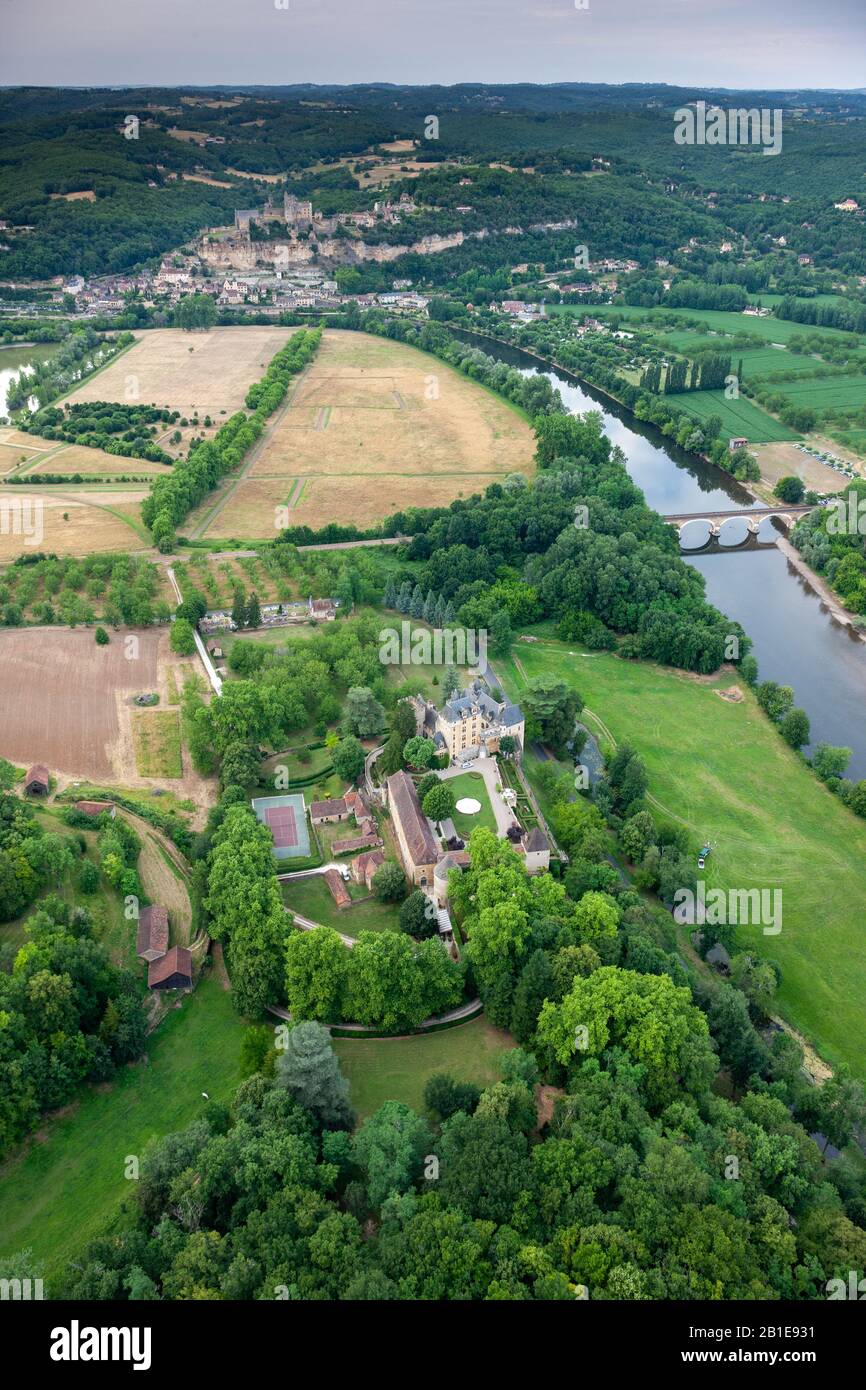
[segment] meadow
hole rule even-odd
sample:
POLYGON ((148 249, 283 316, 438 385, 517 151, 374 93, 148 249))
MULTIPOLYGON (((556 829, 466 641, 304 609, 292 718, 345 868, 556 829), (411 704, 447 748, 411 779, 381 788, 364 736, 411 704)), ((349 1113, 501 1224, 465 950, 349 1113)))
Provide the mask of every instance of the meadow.
POLYGON ((241 1079, 239 1052, 244 1025, 231 1004, 229 995, 213 976, 204 979, 178 1010, 172 1010, 148 1041, 146 1058, 122 1070, 114 1081, 85 1089, 78 1100, 46 1120, 38 1134, 2 1166, 0 1188, 0 1253, 7 1255, 28 1246, 45 1265, 46 1293, 50 1298, 58 1271, 112 1220, 122 1220, 121 1205, 132 1189, 124 1174, 127 1155, 141 1156, 150 1140, 181 1129, 204 1112, 203 1090, 215 1102, 228 1102, 241 1079))
POLYGON ((722 420, 722 436, 745 437, 752 443, 765 443, 800 439, 802 436, 771 416, 744 396, 740 396, 736 399, 727 399, 724 390, 680 392, 668 399, 700 421, 716 416, 722 420))
POLYGON ((705 875, 709 887, 782 889, 783 923, 779 935, 763 935, 760 928, 740 927, 739 944, 778 961, 783 975, 778 996, 779 1011, 833 1064, 845 1061, 860 1078, 866 1078, 861 1040, 866 1026, 866 957, 860 944, 866 904, 866 881, 862 868, 866 851, 866 825, 834 798, 767 720, 742 680, 743 700, 737 703, 719 698, 736 678, 730 670, 715 678, 698 678, 652 664, 627 662, 610 655, 570 651, 560 643, 547 640, 520 648, 520 671, 512 658, 500 663, 511 695, 518 700, 527 678, 550 672, 567 679, 588 705, 582 717, 608 743, 630 741, 645 762, 649 776, 649 809, 688 827, 695 850, 706 840, 714 847, 705 875))

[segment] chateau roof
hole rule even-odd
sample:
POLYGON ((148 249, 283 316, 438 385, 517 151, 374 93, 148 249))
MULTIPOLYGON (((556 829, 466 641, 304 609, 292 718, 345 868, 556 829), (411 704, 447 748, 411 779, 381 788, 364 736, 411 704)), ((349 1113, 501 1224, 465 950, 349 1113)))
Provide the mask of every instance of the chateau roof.
POLYGON ((400 771, 387 778, 388 796, 392 813, 401 826, 408 851, 414 865, 436 863, 440 853, 438 844, 422 811, 414 784, 405 772, 400 771))

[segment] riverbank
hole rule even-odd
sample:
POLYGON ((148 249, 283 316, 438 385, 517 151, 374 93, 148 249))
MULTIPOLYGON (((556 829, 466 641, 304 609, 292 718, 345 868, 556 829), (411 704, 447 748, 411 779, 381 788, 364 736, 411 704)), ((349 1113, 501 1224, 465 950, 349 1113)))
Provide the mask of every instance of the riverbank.
POLYGON ((862 617, 853 613, 844 606, 827 582, 806 564, 801 555, 787 537, 779 535, 776 546, 817 595, 835 621, 850 629, 852 634, 862 643, 866 643, 866 635, 859 629, 855 620, 862 617))

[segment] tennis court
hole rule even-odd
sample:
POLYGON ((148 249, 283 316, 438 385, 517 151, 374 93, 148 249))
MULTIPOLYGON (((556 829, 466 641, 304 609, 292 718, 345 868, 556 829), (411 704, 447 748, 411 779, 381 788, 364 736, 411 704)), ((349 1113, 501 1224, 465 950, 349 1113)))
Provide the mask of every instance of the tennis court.
POLYGON ((299 794, 286 794, 281 796, 254 798, 251 803, 257 817, 271 832, 274 842, 274 855, 279 859, 309 856, 310 845, 304 798, 299 794))

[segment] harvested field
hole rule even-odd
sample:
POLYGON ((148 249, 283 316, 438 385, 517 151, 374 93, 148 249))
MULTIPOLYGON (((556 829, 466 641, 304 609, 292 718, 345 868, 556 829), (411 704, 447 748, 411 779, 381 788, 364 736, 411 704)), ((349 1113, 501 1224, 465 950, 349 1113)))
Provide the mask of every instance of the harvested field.
POLYGON ((206 537, 272 537, 279 507, 290 506, 289 522, 320 526, 332 520, 370 525, 400 507, 441 505, 479 491, 511 472, 535 473, 531 427, 519 412, 443 363, 411 347, 353 332, 327 329, 317 357, 301 379, 288 406, 265 435, 251 467, 204 530, 206 537))
POLYGON ((136 632, 137 649, 126 644, 126 633, 116 635, 108 646, 96 646, 92 630, 11 629, 0 631, 0 755, 19 765, 41 760, 55 773, 98 780, 114 776, 120 771, 125 737, 124 703, 130 694, 157 687, 157 647, 162 634, 154 628, 136 632), (127 651, 138 651, 134 659, 127 659, 127 651))
MULTIPOLYGON (((79 445, 68 445, 38 460, 34 466, 26 471, 31 474, 52 473, 67 475, 77 474, 121 477, 165 474, 170 470, 168 465, 133 457, 114 455, 101 450, 79 445)), ((40 441, 46 449, 56 447, 47 441, 40 441)))
POLYGON ((0 494, 0 510, 3 514, 3 523, 0 527, 0 562, 12 560, 18 555, 38 550, 52 551, 62 556, 109 551, 119 552, 146 549, 146 542, 140 531, 128 523, 123 508, 127 508, 129 517, 137 520, 138 500, 145 495, 143 491, 136 495, 103 493, 92 497, 81 491, 74 494, 66 492, 61 496, 50 486, 29 490, 21 486, 5 488, 0 494))
POLYGON ((840 485, 838 473, 824 464, 786 442, 778 442, 753 446, 752 451, 758 460, 762 478, 772 486, 782 477, 791 475, 801 478, 807 488, 820 493, 836 492, 840 485))
POLYGON ((295 330, 266 326, 212 328, 206 332, 186 332, 180 329, 142 330, 136 345, 66 398, 70 402, 114 401, 128 403, 130 378, 134 378, 138 401, 179 410, 183 416, 209 414, 216 420, 228 416, 241 407, 248 387, 263 376, 268 363, 295 330))
POLYGON ((174 711, 135 711, 132 721, 133 744, 136 764, 139 775, 146 777, 178 779, 183 773, 179 714, 174 711))

